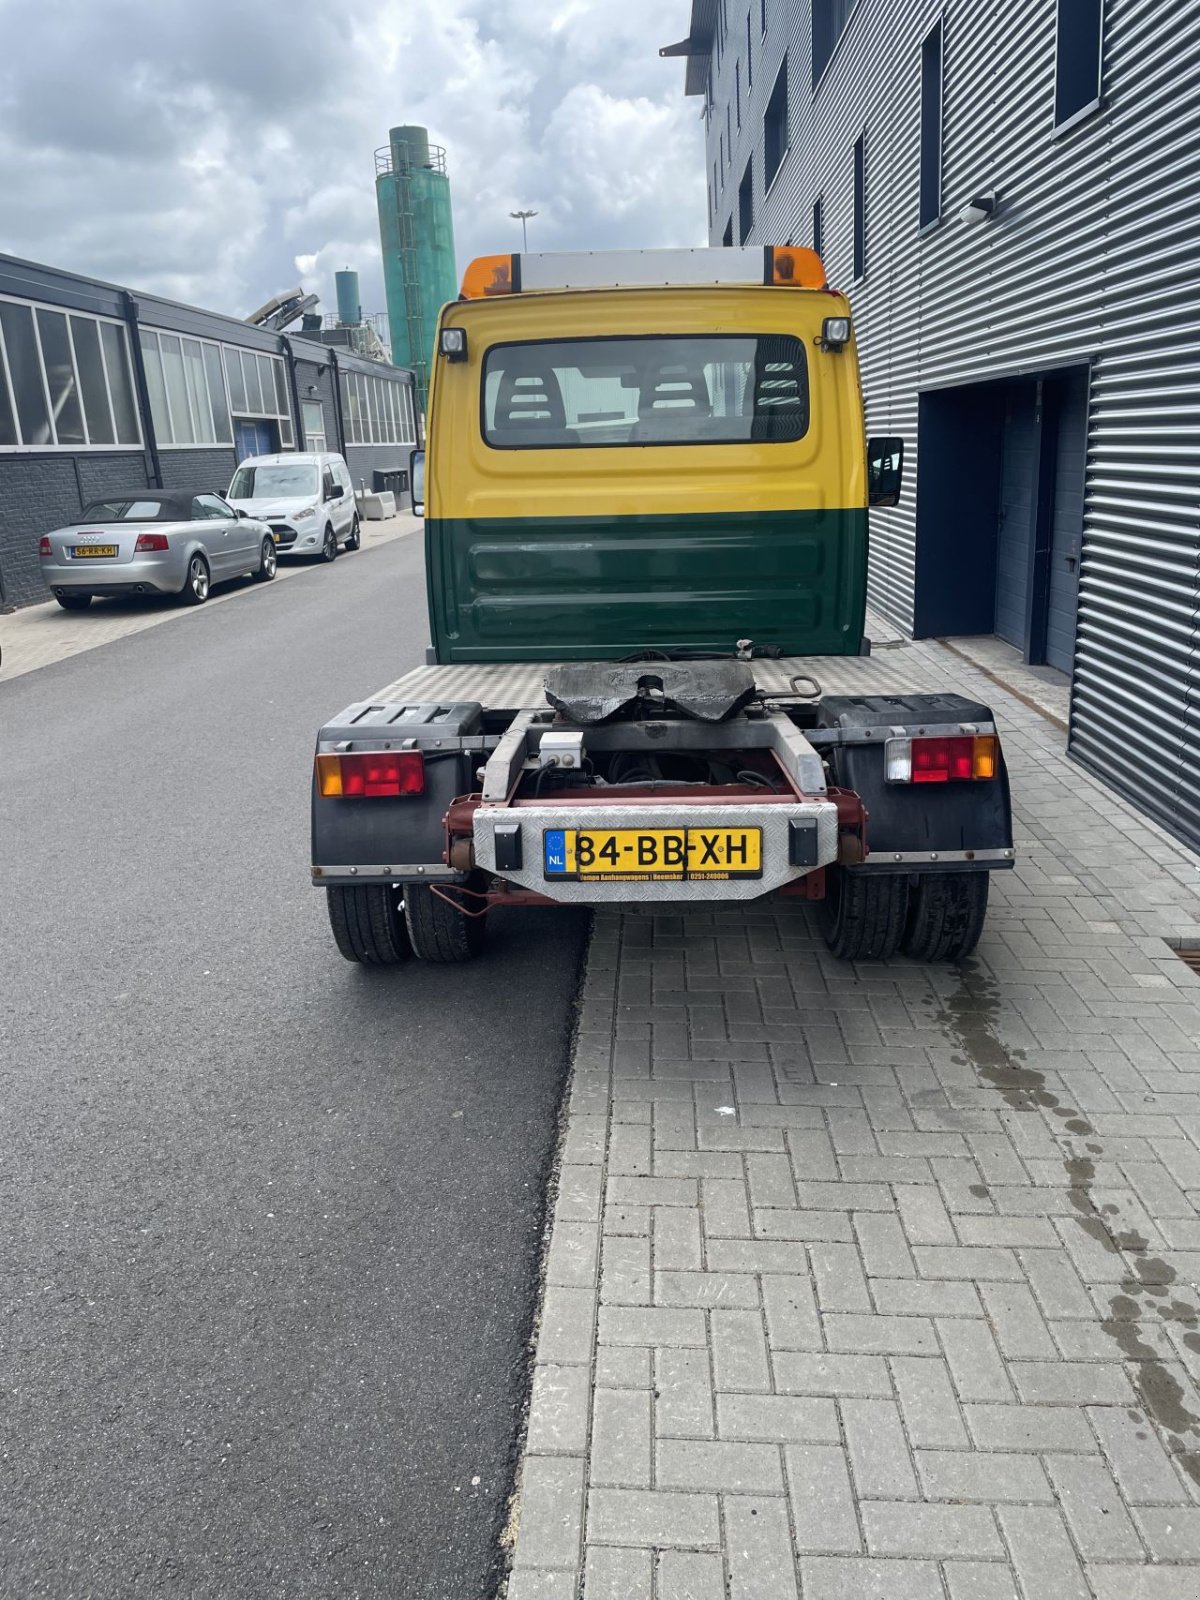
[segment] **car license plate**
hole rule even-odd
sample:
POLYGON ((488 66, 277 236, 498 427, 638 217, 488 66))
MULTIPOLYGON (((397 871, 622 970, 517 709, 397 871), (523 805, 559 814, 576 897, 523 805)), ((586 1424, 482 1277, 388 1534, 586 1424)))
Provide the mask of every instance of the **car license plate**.
POLYGON ((281 542, 282 536, 279 532, 272 532, 271 536, 274 543, 278 546, 281 542))
POLYGON ((114 545, 89 545, 72 547, 71 553, 74 558, 111 558, 118 556, 118 547, 114 545))
POLYGON ((762 877, 762 830, 758 827, 692 827, 671 829, 653 828, 642 829, 544 830, 544 877, 549 880, 566 878, 618 882, 644 882, 722 881, 740 877, 762 877))

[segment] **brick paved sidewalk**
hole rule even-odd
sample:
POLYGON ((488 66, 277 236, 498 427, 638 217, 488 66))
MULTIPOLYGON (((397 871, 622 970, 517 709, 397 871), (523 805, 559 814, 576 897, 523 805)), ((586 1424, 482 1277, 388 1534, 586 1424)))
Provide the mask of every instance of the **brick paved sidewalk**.
POLYGON ((993 878, 993 911, 976 959, 961 969, 834 963, 803 906, 595 919, 547 1271, 509 1600, 858 1600, 1197 1600, 1200 1575, 1200 982, 1163 941, 1200 939, 1200 863, 1063 758, 1058 730, 936 645, 909 647, 915 678, 989 700, 1005 735, 1018 811, 1019 868, 993 878))
MULTIPOLYGON (((169 597, 144 599, 96 601, 86 613, 66 612, 52 600, 0 616, 0 681, 16 677, 156 626, 196 615, 206 608, 182 607, 169 597)), ((423 523, 406 511, 390 519, 362 523, 363 550, 422 529, 423 523)), ((210 606, 235 601, 260 587, 251 578, 217 586, 206 604, 210 606)), ((279 566, 276 583, 315 571, 312 562, 288 563, 285 558, 279 566)))

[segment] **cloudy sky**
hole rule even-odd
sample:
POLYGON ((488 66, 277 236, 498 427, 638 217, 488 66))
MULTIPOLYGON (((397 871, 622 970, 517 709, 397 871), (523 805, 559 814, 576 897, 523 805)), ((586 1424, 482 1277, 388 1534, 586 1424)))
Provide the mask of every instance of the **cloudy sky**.
POLYGON ((459 260, 510 247, 520 235, 508 212, 532 206, 531 247, 577 248, 705 242, 704 156, 699 102, 682 96, 683 62, 658 59, 657 48, 687 34, 690 0, 359 0, 351 6, 311 0, 0 0, 0 250, 240 315, 299 281, 334 307, 332 273, 348 263, 360 269, 364 310, 384 309, 373 183, 373 152, 394 124, 423 123, 448 152, 459 260))

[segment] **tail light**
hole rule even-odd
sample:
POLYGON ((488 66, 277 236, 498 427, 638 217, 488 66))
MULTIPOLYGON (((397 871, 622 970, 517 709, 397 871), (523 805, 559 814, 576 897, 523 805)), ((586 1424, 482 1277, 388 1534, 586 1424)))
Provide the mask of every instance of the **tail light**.
POLYGON ((998 772, 998 741, 995 735, 955 735, 946 737, 892 738, 885 742, 885 773, 888 783, 935 783, 993 779, 998 772))
POLYGON ((159 533, 143 533, 138 536, 135 546, 135 554, 167 551, 169 547, 167 535, 159 533))
POLYGON ((39 544, 39 556, 50 556, 52 552, 51 542, 48 536, 41 536, 39 544))
POLYGON ((325 798, 362 798, 416 796, 425 792, 425 766, 422 751, 361 752, 317 755, 315 765, 319 793, 325 798))

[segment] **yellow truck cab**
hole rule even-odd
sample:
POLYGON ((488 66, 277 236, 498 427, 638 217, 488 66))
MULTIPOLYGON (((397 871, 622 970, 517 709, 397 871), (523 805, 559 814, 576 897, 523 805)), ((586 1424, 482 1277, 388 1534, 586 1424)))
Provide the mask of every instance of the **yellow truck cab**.
POLYGON ((809 249, 742 249, 504 258, 476 263, 467 276, 464 299, 444 309, 431 394, 426 515, 430 612, 437 661, 612 659, 648 648, 727 653, 742 636, 786 654, 858 654, 862 643, 866 587, 867 491, 861 393, 846 300, 825 288, 822 264, 809 249))
POLYGON ((990 710, 957 694, 912 694, 872 663, 864 636, 869 504, 896 504, 901 490, 903 441, 866 439, 850 309, 808 249, 748 248, 491 257, 475 262, 437 327, 425 468, 427 576, 431 641, 426 664, 341 713, 319 732, 313 784, 313 881, 326 890, 333 933, 342 955, 361 962, 460 961, 478 953, 488 912, 505 904, 711 904, 783 893, 821 902, 829 948, 844 958, 960 958, 975 946, 986 914, 988 873, 1013 864, 1008 778, 990 710))

